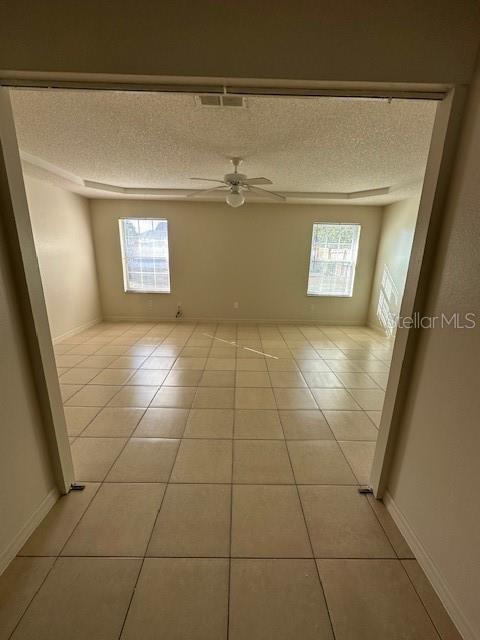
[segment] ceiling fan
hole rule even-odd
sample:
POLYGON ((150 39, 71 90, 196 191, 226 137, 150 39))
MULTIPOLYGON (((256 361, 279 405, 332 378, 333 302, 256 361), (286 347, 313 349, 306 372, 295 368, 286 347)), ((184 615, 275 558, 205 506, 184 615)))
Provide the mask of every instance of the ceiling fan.
POLYGON ((269 185, 274 183, 265 177, 249 178, 244 174, 238 172, 238 168, 242 162, 241 158, 235 157, 230 159, 234 169, 233 173, 229 173, 224 176, 223 180, 202 178, 190 178, 194 180, 219 183, 219 185, 205 190, 195 190, 186 195, 190 198, 217 191, 227 191, 226 202, 233 207, 238 207, 244 204, 246 193, 258 194, 278 200, 285 201, 285 197, 277 193, 262 188, 257 185, 269 185))

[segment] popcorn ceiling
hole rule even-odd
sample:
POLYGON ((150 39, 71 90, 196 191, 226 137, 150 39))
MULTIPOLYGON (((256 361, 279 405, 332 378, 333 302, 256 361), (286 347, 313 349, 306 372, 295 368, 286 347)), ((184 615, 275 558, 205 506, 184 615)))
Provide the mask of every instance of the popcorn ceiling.
POLYGON ((127 187, 142 187, 187 189, 202 188, 201 183, 189 181, 190 176, 219 178, 231 170, 227 157, 238 156, 246 159, 240 170, 250 176, 265 176, 272 179, 275 191, 320 192, 348 192, 391 186, 408 185, 388 198, 392 201, 419 190, 411 184, 423 179, 436 103, 416 100, 376 100, 333 98, 271 98, 247 97, 247 109, 198 106, 192 95, 137 92, 46 90, 20 90, 11 91, 20 149, 84 179, 127 187))

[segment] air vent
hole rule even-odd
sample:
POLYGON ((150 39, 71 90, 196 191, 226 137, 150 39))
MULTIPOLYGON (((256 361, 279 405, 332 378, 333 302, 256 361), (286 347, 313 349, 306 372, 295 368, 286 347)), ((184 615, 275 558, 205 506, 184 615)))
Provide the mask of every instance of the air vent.
POLYGON ((225 107, 239 107, 241 108, 246 106, 245 103, 244 98, 241 96, 229 96, 225 95, 223 96, 222 97, 222 105, 225 107))
POLYGON ((203 106, 221 106, 221 101, 220 96, 216 95, 204 95, 200 96, 198 96, 199 103, 203 106))
POLYGON ((195 97, 198 105, 209 107, 215 106, 216 107, 223 107, 246 108, 247 105, 246 100, 243 96, 221 95, 200 95, 195 97))

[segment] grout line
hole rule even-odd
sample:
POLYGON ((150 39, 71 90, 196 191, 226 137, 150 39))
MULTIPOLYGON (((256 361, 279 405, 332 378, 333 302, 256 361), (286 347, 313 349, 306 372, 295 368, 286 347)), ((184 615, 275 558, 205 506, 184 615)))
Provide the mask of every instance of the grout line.
MULTIPOLYGON (((396 547, 391 540, 389 535, 377 513, 371 504, 369 499, 367 495, 364 496, 373 514, 379 525, 395 554, 396 558, 401 561, 402 559, 399 555, 397 551, 396 547)), ((375 500, 377 499, 373 496, 372 496, 375 500)))
MULTIPOLYGON (((442 635, 429 611, 415 584, 407 570, 404 564, 405 560, 399 558, 398 560, 412 587, 417 596, 417 597, 424 609, 426 614, 430 620, 434 629, 438 636, 438 640, 442 640, 442 635)), ((409 559, 415 562, 417 562, 416 559, 409 559)), ((423 570, 420 566, 420 569, 423 574, 423 570)), ((426 581, 430 584, 428 580, 426 581)), ((442 605, 443 608, 443 602, 442 605)))
MULTIPOLYGON (((339 450, 339 451, 343 457, 348 467, 351 471, 353 477, 356 481, 356 486, 361 486, 361 483, 360 483, 352 465, 345 454, 343 449, 340 444, 340 442, 363 442, 361 441, 349 441, 345 440, 339 441, 335 438, 335 441, 339 450)), ((362 441, 365 442, 369 442, 367 441, 362 441)), ((367 499, 365 495, 365 499, 367 499)))
MULTIPOLYGON (((19 617, 16 623, 8 637, 10 639, 12 638, 21 622, 24 617, 29 609, 32 603, 38 594, 48 578, 57 562, 59 556, 52 556, 55 558, 50 568, 47 572, 44 578, 29 600, 23 611, 19 617)), ((26 557, 46 557, 44 556, 23 556, 26 557)), ((19 557, 17 553, 17 557, 19 557)))
MULTIPOLYGON (((308 539, 313 561, 314 562, 320 588, 321 589, 325 606, 328 616, 333 638, 335 639, 335 633, 330 612, 327 601, 325 590, 324 590, 315 556, 314 550, 308 525, 304 509, 299 490, 289 449, 286 442, 284 428, 280 412, 277 404, 277 410, 279 417, 281 427, 284 434, 285 446, 291 470, 295 484, 295 488, 303 519, 304 524, 308 539)), ((276 397, 275 402, 276 404, 276 397)))
MULTIPOLYGON (((233 438, 226 436, 172 436, 150 435, 134 435, 132 431, 132 435, 108 436, 86 435, 69 436, 72 437, 86 439, 112 439, 112 440, 125 438, 130 439, 150 439, 169 440, 173 439, 196 440, 230 440, 233 438)), ((358 440, 348 439, 336 440, 336 438, 320 438, 322 437, 310 438, 293 437, 288 438, 278 437, 279 438, 269 437, 258 438, 252 437, 239 437, 233 439, 236 441, 246 441, 261 442, 265 441, 280 442, 293 442, 297 441, 304 442, 316 442, 321 441, 343 443, 343 442, 370 443, 374 443, 376 440, 358 440)), ((222 411, 234 411, 230 409, 199 409, 193 408, 192 411, 213 411, 217 410, 222 411)), ((278 411, 275 409, 270 410, 258 410, 261 411, 278 411)), ((137 423, 133 430, 136 430, 137 423)), ((187 408, 183 410, 189 411, 187 408)))
MULTIPOLYGON (((64 555, 60 558, 79 558, 92 559, 101 558, 134 559, 139 560, 152 558, 156 559, 162 558, 171 559, 221 559, 244 560, 260 560, 264 559, 279 560, 326 560, 355 561, 359 560, 372 561, 398 562, 403 563, 405 560, 418 562, 414 559, 400 559, 393 557, 350 556, 301 556, 297 555, 281 556, 260 555, 252 556, 241 555, 237 556, 221 555, 211 556, 193 555, 189 556, 183 555, 168 555, 146 556, 133 555, 129 556, 123 555, 92 555, 76 554, 74 555, 64 555)), ((25 555, 21 558, 57 558, 56 556, 38 555, 25 555)))
MULTIPOLYGON (((142 572, 146 557, 153 535, 168 489, 173 471, 180 450, 181 442, 180 438, 168 477, 160 503, 153 524, 144 552, 135 584, 125 614, 118 638, 120 639, 124 629, 139 580, 142 572)), ((184 434, 190 413, 189 411, 184 427, 184 434)))
MULTIPOLYGON (((230 489, 230 511, 229 534, 229 548, 228 571, 227 596, 227 640, 230 636, 230 619, 231 597, 231 579, 232 557, 233 518, 233 491, 234 469, 235 441, 235 413, 233 410, 233 419, 231 443, 231 466, 230 489)), ((237 350, 235 354, 234 394, 234 406, 236 401, 237 377, 236 373, 237 365, 237 350)))
MULTIPOLYGON (((104 407, 101 407, 87 423, 83 428, 80 433, 75 436, 70 436, 70 434, 68 434, 68 424, 67 427, 67 433, 69 438, 72 437, 76 438, 80 437, 84 437, 83 434, 90 425, 102 411, 103 411, 104 407)), ((67 407, 64 407, 64 414, 65 412, 65 408, 67 407)), ((65 415, 65 419, 66 421, 66 417, 65 415)))
MULTIPOLYGON (((190 480, 186 481, 170 481, 169 484, 176 485, 188 485, 192 484, 205 485, 211 485, 211 484, 227 486, 231 484, 235 486, 292 486, 298 483, 293 482, 234 482, 236 483, 224 482, 204 481, 194 482, 190 480)), ((115 481, 83 480, 83 479, 78 482, 86 483, 113 484, 139 484, 143 485, 150 484, 165 484, 165 481, 137 481, 123 480, 115 481)), ((357 488, 359 483, 349 484, 345 484, 313 483, 308 483, 304 482, 297 485, 298 486, 327 486, 350 487, 357 488)), ((277 443, 284 442, 280 440, 276 440, 277 443)))

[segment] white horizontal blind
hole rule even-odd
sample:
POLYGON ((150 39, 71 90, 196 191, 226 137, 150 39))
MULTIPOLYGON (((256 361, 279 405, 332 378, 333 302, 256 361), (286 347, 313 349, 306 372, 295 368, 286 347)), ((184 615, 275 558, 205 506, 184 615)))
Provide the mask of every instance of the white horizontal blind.
POLYGON ((313 228, 309 273, 307 294, 321 296, 335 296, 352 297, 360 231, 360 224, 333 224, 314 223, 313 228))
POLYGON ((119 220, 122 251, 125 290, 129 291, 170 293, 170 282, 168 236, 168 220, 156 219, 143 219, 133 218, 119 220))

